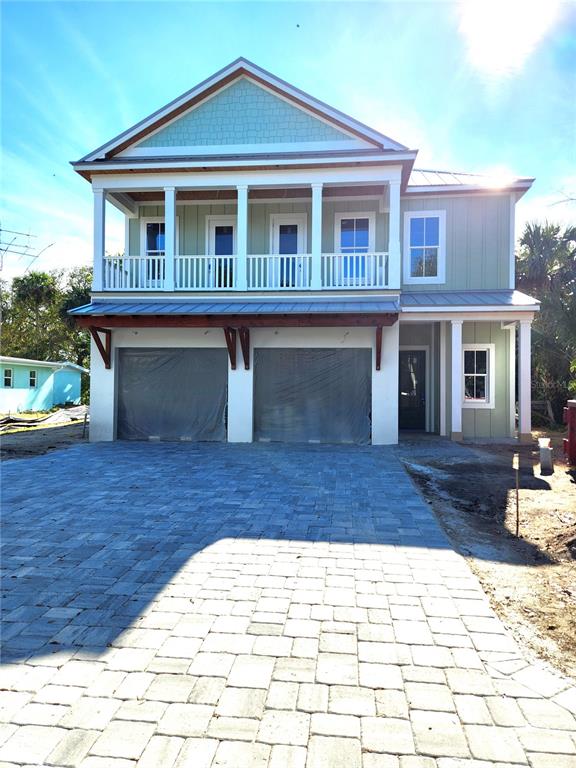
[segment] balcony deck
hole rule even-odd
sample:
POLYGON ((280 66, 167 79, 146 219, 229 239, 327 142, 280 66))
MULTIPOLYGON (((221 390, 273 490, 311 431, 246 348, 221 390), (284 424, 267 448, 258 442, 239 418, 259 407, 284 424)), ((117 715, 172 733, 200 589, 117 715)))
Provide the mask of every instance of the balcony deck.
POLYGON ((174 258, 173 281, 163 252, 148 252, 147 256, 123 256, 105 257, 103 265, 103 291, 261 291, 265 290, 284 291, 322 289, 385 289, 398 287, 395 280, 391 280, 389 254, 385 252, 345 253, 323 253, 319 262, 320 280, 315 282, 314 265, 311 254, 264 254, 248 255, 241 271, 238 256, 178 255, 174 258))

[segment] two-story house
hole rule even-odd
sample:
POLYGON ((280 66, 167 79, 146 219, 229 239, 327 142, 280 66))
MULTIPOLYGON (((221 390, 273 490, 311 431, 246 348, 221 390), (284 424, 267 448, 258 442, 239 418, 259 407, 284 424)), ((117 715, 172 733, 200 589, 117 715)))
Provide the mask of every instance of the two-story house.
POLYGON ((530 187, 533 179, 517 179, 496 188, 477 175, 413 169, 416 152, 312 97, 242 58, 72 165, 92 186, 94 201, 94 283, 91 303, 72 312, 92 334, 91 393, 91 440, 136 439, 397 443, 399 428, 464 438, 530 437, 530 326, 539 302, 515 290, 514 233, 515 203, 530 187), (105 202, 125 213, 125 254, 112 257, 105 253, 105 202))

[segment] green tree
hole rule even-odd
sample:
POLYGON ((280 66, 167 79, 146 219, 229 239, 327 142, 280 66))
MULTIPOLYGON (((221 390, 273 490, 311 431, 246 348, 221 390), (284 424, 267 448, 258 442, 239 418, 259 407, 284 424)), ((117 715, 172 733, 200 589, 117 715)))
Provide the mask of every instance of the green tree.
POLYGON ((11 286, 3 282, 1 290, 2 328, 2 352, 7 355, 44 360, 69 360, 85 367, 89 361, 89 344, 87 332, 76 327, 75 323, 67 314, 67 310, 88 302, 90 298, 89 289, 91 278, 91 269, 77 268, 68 273, 62 271, 44 272, 32 272, 14 279, 11 286))
POLYGON ((552 423, 561 423, 563 406, 574 384, 573 373, 576 368, 576 227, 563 228, 559 225, 546 222, 545 224, 531 223, 527 224, 519 242, 517 266, 517 286, 540 300, 541 307, 534 320, 532 383, 535 398, 545 400, 548 417, 552 423))

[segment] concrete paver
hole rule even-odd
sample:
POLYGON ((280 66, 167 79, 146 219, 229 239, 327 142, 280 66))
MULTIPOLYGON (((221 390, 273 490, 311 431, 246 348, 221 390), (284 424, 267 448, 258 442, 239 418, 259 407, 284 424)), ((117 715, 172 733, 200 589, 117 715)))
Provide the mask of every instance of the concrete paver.
POLYGON ((466 562, 455 553, 391 449, 319 446, 120 444, 86 445, 4 465, 2 558, 4 599, 0 708, 0 766, 43 765, 90 768, 173 768, 480 768, 497 767, 572 768, 576 766, 576 687, 544 664, 527 659, 495 615, 466 562))

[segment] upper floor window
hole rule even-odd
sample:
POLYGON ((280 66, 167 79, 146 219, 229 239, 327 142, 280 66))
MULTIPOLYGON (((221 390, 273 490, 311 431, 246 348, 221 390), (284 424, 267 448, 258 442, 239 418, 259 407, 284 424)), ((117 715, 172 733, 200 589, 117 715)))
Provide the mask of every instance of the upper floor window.
POLYGON ((405 213, 404 232, 404 283, 445 283, 445 211, 414 212, 410 211, 405 213))
POLYGON ((464 407, 473 408, 494 408, 495 368, 495 344, 463 344, 463 361, 464 407))
POLYGON ((363 213, 353 214, 344 213, 342 214, 336 214, 335 239, 336 251, 342 253, 362 253, 373 252, 375 249, 374 240, 375 218, 374 213, 364 214, 363 213))
POLYGON ((3 376, 3 383, 4 387, 9 388, 13 387, 13 373, 12 369, 5 368, 3 376))
POLYGON ((165 226, 164 222, 155 221, 157 222, 146 222, 145 239, 145 255, 150 256, 163 256, 165 249, 165 226))
POLYGON ((36 388, 37 386, 37 371, 35 370, 30 370, 29 373, 29 387, 32 388, 36 388))

